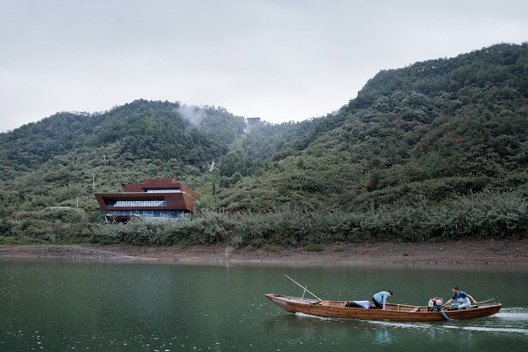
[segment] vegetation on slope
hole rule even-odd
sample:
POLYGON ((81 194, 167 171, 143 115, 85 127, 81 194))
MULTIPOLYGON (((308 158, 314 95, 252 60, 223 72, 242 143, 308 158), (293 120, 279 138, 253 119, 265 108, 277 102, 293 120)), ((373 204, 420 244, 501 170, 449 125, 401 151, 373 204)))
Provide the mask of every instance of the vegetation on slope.
POLYGON ((500 44, 453 58, 424 61, 396 70, 382 71, 370 80, 354 99, 334 114, 301 122, 276 125, 263 123, 245 131, 244 120, 216 107, 187 107, 178 103, 138 101, 98 114, 61 113, 0 136, 0 185, 4 191, 0 195, 0 241, 87 242, 153 244, 201 243, 225 242, 235 245, 263 245, 271 243, 289 245, 342 241, 396 240, 406 241, 445 240, 466 237, 526 237, 528 226, 526 209, 528 149, 528 45, 500 44), (145 177, 174 177, 200 191, 203 203, 193 217, 179 222, 161 225, 137 224, 130 226, 104 225, 93 196, 94 191, 119 191, 121 183, 141 181, 145 177))
POLYGON ((0 235, 6 237, 5 241, 14 241, 19 238, 32 238, 49 241, 85 241, 90 238, 92 224, 101 223, 103 219, 93 195, 94 192, 121 191, 121 183, 136 182, 148 177, 174 177, 194 188, 202 183, 213 160, 217 160, 229 150, 229 145, 243 133, 245 126, 244 118, 234 116, 223 109, 211 107, 189 107, 175 103, 138 100, 103 113, 91 114, 61 113, 9 133, 0 134, 0 163, 6 172, 0 184, 3 190, 0 194, 0 235), (77 127, 63 127, 73 121, 78 122, 77 127), (69 233, 72 228, 76 234, 69 233))
POLYGON ((368 83, 355 99, 337 113, 315 124, 310 132, 296 138, 277 150, 271 158, 264 173, 244 178, 231 187, 219 190, 217 204, 231 210, 269 211, 285 203, 304 209, 339 209, 347 211, 360 210, 398 202, 408 204, 424 199, 436 202, 483 191, 512 192, 521 196, 526 194, 528 154, 528 47, 503 44, 452 59, 432 60, 401 69, 381 72, 368 83))

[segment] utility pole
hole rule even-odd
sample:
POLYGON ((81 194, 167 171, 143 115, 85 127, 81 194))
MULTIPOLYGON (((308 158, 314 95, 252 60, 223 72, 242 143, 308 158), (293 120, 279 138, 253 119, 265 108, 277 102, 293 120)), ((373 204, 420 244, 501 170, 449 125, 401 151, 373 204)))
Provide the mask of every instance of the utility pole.
MULTIPOLYGON (((82 194, 86 188, 87 187, 89 187, 89 184, 85 184, 82 188, 78 195, 77 193, 76 200, 76 204, 77 210, 79 207, 79 198, 82 194)), ((92 190, 95 191, 95 174, 92 174, 92 190)), ((86 180, 85 181, 86 183, 86 180)))

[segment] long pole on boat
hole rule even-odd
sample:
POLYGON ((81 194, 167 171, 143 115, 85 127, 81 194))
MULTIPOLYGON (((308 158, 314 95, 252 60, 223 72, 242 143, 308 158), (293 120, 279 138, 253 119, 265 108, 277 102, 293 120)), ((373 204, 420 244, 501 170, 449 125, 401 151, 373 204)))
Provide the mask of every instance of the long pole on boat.
POLYGON ((496 299, 492 298, 490 299, 485 300, 483 301, 478 301, 477 304, 480 304, 489 302, 494 300, 496 299))
MULTIPOLYGON (((307 292, 320 301, 322 301, 322 299, 321 299, 313 293, 307 289, 308 288, 300 284, 296 281, 287 275, 285 273, 284 276, 285 276, 300 287, 303 288, 304 291, 307 292)), ((303 299, 304 297, 304 292, 303 294, 303 299)))

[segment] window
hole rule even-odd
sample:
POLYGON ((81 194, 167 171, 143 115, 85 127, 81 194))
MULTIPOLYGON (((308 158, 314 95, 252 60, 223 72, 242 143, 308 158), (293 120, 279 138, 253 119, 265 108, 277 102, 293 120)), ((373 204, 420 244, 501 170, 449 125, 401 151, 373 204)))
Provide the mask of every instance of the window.
POLYGON ((132 201, 122 200, 124 201, 116 201, 114 205, 112 206, 117 207, 156 207, 167 206, 166 201, 162 200, 156 200, 134 201, 130 200, 132 201))

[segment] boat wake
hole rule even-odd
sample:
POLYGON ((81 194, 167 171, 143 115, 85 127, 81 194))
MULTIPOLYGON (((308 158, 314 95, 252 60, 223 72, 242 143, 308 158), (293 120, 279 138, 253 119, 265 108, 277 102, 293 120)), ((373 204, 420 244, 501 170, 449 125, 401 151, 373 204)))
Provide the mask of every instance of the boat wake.
POLYGON ((438 331, 442 330, 447 331, 460 330, 467 331, 484 332, 498 334, 504 334, 511 333, 528 335, 528 309, 524 308, 509 308, 503 310, 498 314, 488 318, 471 321, 474 324, 465 326, 469 321, 457 321, 438 323, 413 323, 399 322, 377 321, 369 321, 369 323, 389 327, 415 329, 434 329, 438 331))
POLYGON ((502 320, 511 321, 523 321, 527 323, 528 325, 528 309, 524 308, 516 308, 512 308, 502 309, 495 317, 502 320))
POLYGON ((321 320, 341 320, 337 318, 326 317, 323 317, 312 315, 307 314, 298 312, 296 312, 295 315, 299 317, 306 318, 313 318, 321 320))
POLYGON ((428 323, 419 323, 401 322, 381 321, 368 321, 369 323, 386 327, 404 328, 415 329, 425 329, 429 330, 436 325, 435 325, 428 323))
POLYGON ((490 327, 489 327, 467 326, 469 327, 454 327, 461 330, 474 331, 490 332, 494 333, 519 333, 523 334, 528 335, 528 329, 524 328, 510 328, 490 327))
MULTIPOLYGON (((528 309, 524 308, 508 308, 493 316, 482 319, 445 322, 436 322, 432 323, 424 322, 403 322, 362 320, 357 322, 365 323, 384 327, 406 329, 421 330, 450 331, 456 330, 461 331, 471 331, 498 334, 506 334, 511 333, 528 335, 528 309)), ((295 313, 297 317, 316 319, 326 321, 342 321, 348 319, 343 319, 322 317, 301 313, 295 313)))

